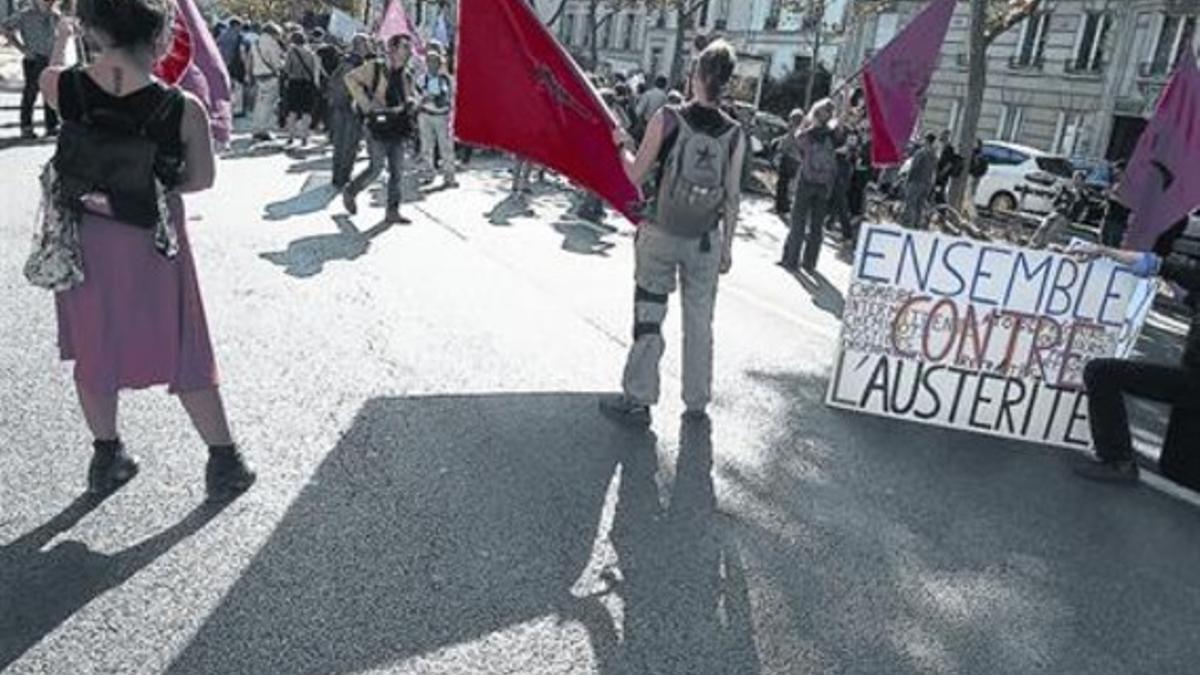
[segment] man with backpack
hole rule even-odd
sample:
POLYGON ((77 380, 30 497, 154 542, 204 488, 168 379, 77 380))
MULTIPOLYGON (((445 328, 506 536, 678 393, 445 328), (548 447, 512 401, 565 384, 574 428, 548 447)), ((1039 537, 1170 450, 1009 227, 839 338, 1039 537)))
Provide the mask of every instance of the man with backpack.
POLYGON ((838 170, 834 134, 829 125, 835 108, 832 100, 824 99, 814 104, 806 126, 797 132, 796 150, 800 159, 796 189, 791 214, 791 226, 779 265, 793 273, 800 267, 810 273, 815 273, 822 243, 823 226, 838 170))
MULTIPOLYGON (((688 418, 705 419, 711 396, 713 350, 712 323, 719 275, 728 272, 732 264, 731 249, 740 206, 740 180, 746 145, 740 125, 719 109, 720 94, 732 75, 737 58, 731 44, 720 39, 702 50, 692 71, 693 99, 683 107, 666 106, 652 117, 636 157, 620 151, 627 172, 634 183, 642 186, 655 168, 660 175, 653 219, 640 227, 635 242, 635 291, 633 341, 624 370, 623 393, 601 399, 600 410, 621 423, 645 427, 651 423, 651 407, 658 402, 660 391, 659 365, 666 345, 661 332, 669 297, 680 279, 683 317, 683 397, 688 418)), ((618 130, 615 136, 628 143, 628 134, 618 130)))

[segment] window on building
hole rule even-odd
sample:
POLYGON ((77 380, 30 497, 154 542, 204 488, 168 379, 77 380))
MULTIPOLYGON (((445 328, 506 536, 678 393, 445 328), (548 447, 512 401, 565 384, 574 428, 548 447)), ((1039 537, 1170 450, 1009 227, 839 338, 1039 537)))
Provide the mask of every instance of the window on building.
POLYGON ((1086 113, 1077 113, 1059 112, 1052 152, 1069 157, 1079 154, 1086 118, 1086 113))
POLYGON ((655 24, 656 28, 662 29, 666 27, 666 10, 659 10, 656 20, 655 24))
POLYGON ((1104 69, 1112 20, 1111 14, 1098 12, 1090 12, 1085 15, 1077 41, 1075 53, 1068 70, 1075 72, 1098 72, 1104 69))
POLYGON ((1033 14, 1023 22, 1017 51, 1010 63, 1015 67, 1041 67, 1043 62, 1051 14, 1049 12, 1033 14))
POLYGON ((1000 111, 999 121, 996 134, 998 139, 1005 141, 1014 142, 1018 139, 1023 121, 1024 111, 1023 107, 1006 104, 1002 104, 1000 111))
POLYGON ((662 63, 663 49, 662 47, 655 47, 651 49, 650 62, 650 68, 649 72, 654 75, 660 74, 661 72, 660 68, 662 63))
POLYGON ((604 17, 597 20, 604 20, 600 32, 598 45, 607 48, 612 46, 613 28, 613 23, 619 19, 615 14, 604 17))
POLYGON ((563 43, 569 45, 574 43, 575 35, 574 37, 575 18, 575 14, 565 14, 560 26, 561 36, 563 43))
POLYGON ((946 127, 951 133, 952 138, 956 141, 958 137, 958 133, 961 128, 961 124, 964 111, 961 99, 955 99, 951 102, 951 106, 946 127))
POLYGON ((1151 75, 1161 75, 1170 72, 1174 67, 1180 55, 1186 52, 1190 53, 1191 45, 1196 30, 1197 16, 1164 15, 1149 70, 1151 75))
POLYGON ((898 14, 894 12, 890 12, 879 15, 876 22, 873 46, 876 51, 883 48, 896 36, 898 28, 899 18, 898 14))
POLYGON ((636 17, 632 14, 628 14, 625 18, 622 35, 621 48, 626 51, 633 50, 634 33, 636 17))
POLYGON ((793 67, 794 72, 807 73, 812 66, 812 59, 810 55, 802 55, 798 54, 794 56, 793 67))

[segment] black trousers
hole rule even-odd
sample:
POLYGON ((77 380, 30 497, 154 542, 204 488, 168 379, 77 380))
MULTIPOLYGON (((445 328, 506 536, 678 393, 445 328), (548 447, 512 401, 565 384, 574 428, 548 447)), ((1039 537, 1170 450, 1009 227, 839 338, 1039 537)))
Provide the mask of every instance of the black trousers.
MULTIPOLYGON (((49 65, 49 59, 40 57, 23 59, 23 69, 24 85, 20 105, 20 125, 23 130, 33 130, 33 111, 34 105, 40 93, 39 79, 42 73, 49 65)), ((47 132, 53 132, 57 130, 58 124, 58 118, 55 112, 48 104, 43 101, 45 127, 47 132)))
POLYGON ((1124 396, 1126 394, 1170 404, 1175 407, 1196 410, 1200 415, 1200 371, 1181 366, 1167 366, 1120 359, 1095 359, 1085 367, 1084 380, 1089 399, 1090 424, 1097 455, 1103 460, 1127 460, 1132 458, 1134 453, 1124 396))
POLYGON ((775 210, 777 214, 781 214, 788 213, 792 205, 790 191, 790 185, 795 176, 796 168, 796 162, 785 156, 781 161, 775 193, 775 210))

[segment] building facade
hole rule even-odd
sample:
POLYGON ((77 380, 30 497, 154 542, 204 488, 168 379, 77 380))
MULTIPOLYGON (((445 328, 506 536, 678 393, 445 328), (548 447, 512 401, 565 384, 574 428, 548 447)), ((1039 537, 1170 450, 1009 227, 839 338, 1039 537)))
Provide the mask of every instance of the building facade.
MULTIPOLYGON (((684 47, 690 56, 692 41, 696 35, 719 35, 730 40, 741 53, 759 58, 766 63, 770 77, 782 77, 794 70, 807 69, 817 48, 819 62, 830 71, 837 61, 847 0, 831 0, 825 6, 822 21, 809 19, 805 12, 789 8, 787 0, 700 0, 700 4, 686 20, 684 47), (818 26, 821 37, 817 45, 818 26)), ((598 61, 617 71, 645 73, 649 75, 668 74, 675 56, 676 34, 676 11, 639 8, 619 10, 601 26, 597 39, 598 61)), ((590 53, 591 32, 589 28, 590 1, 570 0, 558 21, 552 26, 561 41, 580 56, 590 53)), ((599 2, 597 14, 602 21, 613 9, 607 2, 599 2)), ((544 19, 555 9, 551 3, 541 3, 544 19)))
MULTIPOLYGON (((1120 159, 1129 157, 1178 58, 1200 47, 1200 33, 1197 29, 1200 0, 1045 0, 1039 11, 996 39, 988 51, 988 79, 978 133, 980 138, 1006 140, 1073 157, 1120 159)), ((959 130, 967 91, 968 5, 958 4, 938 68, 929 89, 922 122, 923 131, 959 130)), ((892 4, 886 11, 860 18, 847 36, 838 74, 849 76, 877 50, 887 44, 926 3, 903 0, 892 4)))

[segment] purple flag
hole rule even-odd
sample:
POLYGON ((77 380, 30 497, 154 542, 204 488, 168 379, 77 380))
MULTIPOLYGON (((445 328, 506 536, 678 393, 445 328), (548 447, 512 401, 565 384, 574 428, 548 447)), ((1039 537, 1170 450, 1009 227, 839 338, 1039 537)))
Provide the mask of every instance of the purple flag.
POLYGON ((936 68, 954 10, 955 0, 932 0, 928 6, 906 26, 904 30, 876 55, 862 72, 872 135, 872 161, 877 166, 897 165, 904 161, 906 144, 915 129, 924 101, 924 95, 936 68))
POLYGON ((1200 205, 1200 171, 1196 170, 1200 155, 1200 71, 1190 50, 1186 48, 1180 59, 1180 64, 1159 101, 1155 115, 1143 132, 1121 183, 1120 198, 1132 210, 1123 247, 1134 250, 1149 250, 1164 232, 1200 205))
POLYGON ((214 141, 221 146, 228 142, 233 128, 231 87, 230 80, 226 67, 204 18, 194 0, 176 0, 178 7, 170 51, 156 64, 155 74, 169 84, 177 85, 196 96, 205 106, 209 114, 211 131, 214 141))

